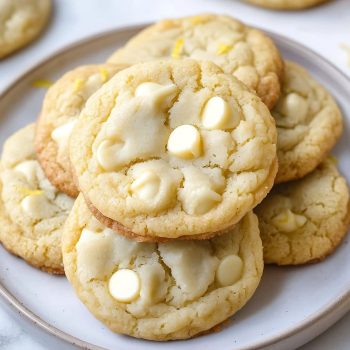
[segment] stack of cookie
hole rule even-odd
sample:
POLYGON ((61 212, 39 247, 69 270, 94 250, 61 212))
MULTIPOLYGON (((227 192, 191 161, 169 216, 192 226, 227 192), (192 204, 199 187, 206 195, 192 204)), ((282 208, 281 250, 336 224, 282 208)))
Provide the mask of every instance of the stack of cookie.
POLYGON ((324 160, 342 132, 342 117, 332 97, 300 67, 290 61, 284 64, 276 47, 266 35, 227 16, 204 15, 160 22, 143 31, 112 55, 106 64, 80 67, 66 74, 48 90, 36 126, 30 125, 16 133, 5 143, 1 163, 2 196, 0 218, 3 227, 0 238, 4 246, 33 265, 49 272, 62 273, 61 235, 64 270, 77 295, 93 314, 115 332, 152 340, 185 339, 212 329, 245 305, 259 285, 265 262, 283 264, 305 263, 323 258, 337 246, 346 232, 349 219, 349 196, 347 186, 331 159, 324 160), (252 211, 257 206, 258 219, 252 211))

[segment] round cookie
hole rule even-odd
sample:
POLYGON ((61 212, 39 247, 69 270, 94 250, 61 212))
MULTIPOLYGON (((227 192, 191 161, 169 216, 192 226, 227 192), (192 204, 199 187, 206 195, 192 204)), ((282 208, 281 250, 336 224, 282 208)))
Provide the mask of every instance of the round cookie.
POLYGON ((276 179, 276 183, 284 182, 301 178, 312 171, 322 162, 333 147, 341 135, 343 128, 342 114, 333 98, 320 83, 319 83, 302 67, 294 63, 286 61, 285 65, 284 82, 282 88, 282 94, 278 103, 271 113, 275 118, 278 135, 277 150, 279 167, 276 179))
POLYGON ((273 42, 263 33, 227 16, 206 14, 202 15, 161 21, 145 29, 135 36, 122 48, 117 51, 109 58, 108 63, 138 63, 158 59, 175 58, 191 58, 199 60, 210 60, 219 66, 227 73, 233 75, 258 94, 266 105, 271 109, 275 105, 280 94, 280 80, 283 70, 283 64, 278 51, 273 42))
POLYGON ((256 216, 251 212, 246 215, 234 229, 208 241, 174 241, 163 243, 139 243, 127 239, 99 223, 91 214, 85 203, 83 196, 79 195, 64 228, 62 240, 64 266, 66 275, 81 300, 95 316, 113 331, 140 338, 156 340, 187 339, 212 328, 237 312, 250 298, 259 284, 263 269, 262 247, 256 216))
POLYGON ((273 9, 286 10, 300 10, 318 5, 327 1, 329 0, 244 0, 246 1, 253 4, 264 7, 273 9))
POLYGON ((350 212, 349 191, 345 180, 339 173, 332 159, 327 159, 313 172, 302 179, 289 183, 276 186, 262 203, 255 209, 259 219, 260 228, 264 249, 264 259, 266 263, 272 263, 280 265, 295 265, 315 262, 323 259, 334 251, 340 243, 347 232, 350 221, 350 212))
POLYGON ((35 145, 38 158, 50 182, 58 189, 73 197, 77 196, 79 192, 74 182, 69 157, 68 144, 70 133, 74 126, 78 117, 88 98, 116 73, 126 67, 126 65, 89 65, 79 67, 67 73, 56 82, 48 91, 45 97, 39 119, 38 119, 35 138, 35 145))
POLYGON ((50 273, 64 274, 63 269, 61 247, 61 237, 63 225, 73 204, 73 199, 55 189, 45 177, 36 158, 34 148, 34 135, 35 127, 33 123, 12 135, 4 144, 1 162, 2 166, 1 175, 2 186, 0 204, 0 221, 1 225, 0 236, 1 243, 11 252, 21 257, 32 265, 50 273))
POLYGON ((51 11, 51 0, 0 0, 0 58, 4 57, 24 46, 36 38, 43 29, 47 22, 51 11))
POLYGON ((154 241, 183 237, 199 239, 208 238, 235 224, 264 198, 272 186, 277 169, 276 144, 276 129, 269 111, 259 98, 235 78, 222 72, 220 68, 208 61, 201 62, 189 60, 156 61, 135 65, 118 73, 95 94, 89 99, 72 134, 70 142, 70 157, 79 186, 95 215, 108 226, 131 238, 154 241))

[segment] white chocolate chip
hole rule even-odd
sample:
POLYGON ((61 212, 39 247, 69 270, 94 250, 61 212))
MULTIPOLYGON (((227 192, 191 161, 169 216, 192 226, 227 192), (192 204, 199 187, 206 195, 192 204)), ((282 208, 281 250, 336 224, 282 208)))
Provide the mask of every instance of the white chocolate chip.
POLYGON ((139 297, 141 286, 140 280, 136 272, 128 269, 120 269, 113 274, 109 281, 109 291, 113 298, 114 298, 118 301, 123 302, 130 302, 134 300, 139 297))
POLYGON ((39 166, 37 161, 33 160, 30 160, 22 162, 15 167, 15 171, 16 171, 22 174, 30 184, 34 184, 36 182, 37 176, 37 171, 39 166))
POLYGON ((168 141, 167 148, 170 153, 180 158, 187 159, 191 159, 196 158, 200 156, 202 152, 202 145, 201 136, 198 130, 194 126, 190 125, 183 125, 174 129, 170 135, 168 141))
POLYGON ((229 104, 223 99, 220 97, 216 96, 209 99, 206 104, 203 110, 201 117, 203 126, 208 130, 223 129, 231 129, 238 125, 240 120, 240 113, 238 109, 233 110, 229 104))
POLYGON ((147 305, 151 305, 156 303, 164 299, 166 295, 168 285, 166 279, 166 275, 164 269, 161 264, 157 262, 153 262, 148 264, 142 265, 138 271, 140 276, 141 280, 142 287, 140 293, 140 297, 143 303, 147 305))
POLYGON ((159 190, 160 186, 160 179, 158 175, 151 170, 147 170, 140 174, 131 185, 131 189, 132 193, 142 200, 148 201, 153 199, 157 194, 159 190))
POLYGON ((291 232, 295 231, 306 223, 307 220, 305 216, 293 213, 290 209, 286 209, 273 218, 272 221, 273 225, 282 232, 290 233, 291 232))
POLYGON ((97 232, 90 230, 86 228, 83 229, 78 242, 77 245, 78 248, 81 244, 92 242, 95 240, 98 234, 97 232))
POLYGON ((42 194, 35 194, 27 196, 22 200, 21 205, 23 211, 35 220, 47 218, 54 216, 58 208, 51 203, 45 195, 41 193, 42 194))
POLYGON ((228 255, 222 259, 220 263, 216 272, 216 279, 218 283, 222 286, 227 286, 232 285, 238 281, 241 278, 243 269, 243 264, 242 260, 239 256, 235 255, 228 255))
POLYGON ((120 150, 122 146, 122 144, 117 142, 117 143, 112 142, 114 141, 108 140, 103 140, 97 149, 97 160, 100 165, 106 170, 113 170, 120 165, 119 159, 118 159, 117 155, 120 150))
POLYGON ((145 97, 150 98, 157 103, 160 103, 168 97, 173 95, 177 92, 177 88, 175 84, 163 85, 157 83, 151 82, 144 82, 146 83, 142 83, 136 88, 135 92, 135 96, 140 97, 145 97))
POLYGON ((73 119, 62 125, 54 129, 51 134, 52 139, 57 143, 59 149, 63 149, 67 147, 68 145, 69 138, 71 134, 73 129, 77 122, 77 119, 73 119))
POLYGON ((185 178, 184 187, 179 190, 179 198, 186 213, 192 215, 203 215, 215 207, 223 199, 220 193, 225 187, 226 184, 220 168, 201 170, 192 166, 182 169, 185 178))
POLYGON ((219 262, 217 257, 212 253, 212 249, 209 242, 204 240, 200 241, 173 240, 173 241, 158 244, 158 249, 164 263, 170 268, 172 276, 176 285, 169 290, 169 294, 175 298, 171 298, 171 304, 176 305, 187 300, 191 300, 196 299, 204 295, 215 279, 215 274, 219 262))
POLYGON ((77 272, 79 280, 83 282, 89 281, 92 279, 104 279, 109 278, 117 265, 119 268, 128 267, 133 259, 139 254, 145 257, 155 250, 154 245, 150 244, 144 244, 135 242, 118 235, 110 229, 104 227, 94 219, 89 223, 88 227, 83 229, 76 247, 77 259, 77 272))
MULTIPOLYGON (((82 92, 83 95, 86 100, 103 85, 105 81, 100 72, 90 76, 86 81, 83 87, 82 92)), ((107 79, 108 81, 108 76, 107 79)))
POLYGON ((298 120, 304 120, 307 114, 308 110, 308 106, 307 102, 303 97, 296 93, 289 93, 284 99, 282 103, 281 110, 284 115, 288 117, 298 117, 298 120))
POLYGON ((215 207, 222 199, 221 195, 217 193, 211 189, 202 187, 192 191, 190 198, 186 201, 187 200, 183 201, 183 205, 184 209, 188 214, 193 215, 202 215, 206 213, 215 207))
POLYGON ((55 204, 62 210, 66 211, 70 211, 72 208, 75 200, 71 197, 65 194, 66 193, 59 192, 56 197, 55 200, 55 204))

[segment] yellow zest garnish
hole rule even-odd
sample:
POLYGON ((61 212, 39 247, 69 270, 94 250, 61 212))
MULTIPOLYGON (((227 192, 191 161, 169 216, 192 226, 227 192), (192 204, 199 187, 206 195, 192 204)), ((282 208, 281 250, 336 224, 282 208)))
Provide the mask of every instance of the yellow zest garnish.
POLYGON ((217 51, 217 52, 218 55, 222 55, 227 53, 232 49, 232 45, 223 44, 219 44, 217 51))
POLYGON ((109 77, 109 73, 107 69, 102 67, 100 68, 99 69, 99 70, 102 82, 105 83, 107 80, 108 82, 109 77))
POLYGON ((43 194, 43 190, 34 190, 26 188, 19 188, 18 191, 19 192, 23 195, 28 196, 34 195, 34 196, 43 194))
POLYGON ((331 155, 328 156, 328 157, 336 166, 338 164, 338 160, 335 156, 331 155))
POLYGON ((204 16, 195 16, 191 18, 190 17, 190 22, 194 25, 202 24, 208 21, 208 18, 204 16))
POLYGON ((340 47, 346 52, 347 56, 347 63, 350 68, 350 46, 346 44, 341 44, 340 47))
POLYGON ((76 92, 80 91, 83 87, 85 83, 83 79, 78 78, 78 80, 77 78, 74 82, 74 92, 76 92))
POLYGON ((51 80, 45 79, 39 79, 41 80, 37 80, 32 82, 32 86, 36 88, 48 88, 53 85, 53 82, 51 80))
POLYGON ((184 45, 184 39, 182 38, 178 38, 175 43, 172 53, 172 58, 173 58, 177 59, 181 57, 182 50, 184 45))

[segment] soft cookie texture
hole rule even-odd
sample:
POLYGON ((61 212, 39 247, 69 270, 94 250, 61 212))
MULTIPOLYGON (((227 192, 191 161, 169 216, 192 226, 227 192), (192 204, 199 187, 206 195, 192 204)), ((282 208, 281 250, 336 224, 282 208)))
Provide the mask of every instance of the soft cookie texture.
POLYGON ((91 214, 81 194, 77 199, 65 226, 62 240, 64 265, 66 275, 81 300, 93 314, 113 331, 144 339, 159 340, 185 339, 209 330, 237 312, 250 298, 259 284, 263 269, 262 247, 256 216, 251 212, 246 215, 235 228, 214 239, 203 241, 183 241, 179 240, 165 243, 138 243, 127 239, 99 223, 91 214))
POLYGON ((340 243, 347 232, 350 220, 349 191, 345 180, 339 173, 332 159, 327 159, 313 172, 304 178, 293 182, 276 186, 256 210, 258 216, 264 249, 264 259, 266 263, 272 263, 280 265, 298 265, 318 261, 323 259, 334 251, 340 243))
POLYGON ((139 64, 118 73, 95 94, 88 101, 71 136, 70 149, 71 160, 79 186, 95 215, 108 226, 129 237, 144 240, 172 239, 180 237, 207 238, 235 224, 264 198, 272 186, 277 169, 276 144, 276 129, 269 111, 260 99, 235 78, 222 72, 220 68, 210 62, 198 62, 190 59, 175 61, 156 61, 139 64))
POLYGON ((273 9, 286 10, 299 10, 312 7, 323 3, 330 0, 244 0, 246 1, 253 4, 273 9))
POLYGON ((147 28, 130 40, 125 46, 114 53, 108 61, 112 63, 136 63, 159 59, 173 58, 178 59, 187 57, 200 60, 209 60, 217 64, 228 74, 232 74, 257 93, 268 107, 272 109, 280 94, 280 80, 283 69, 283 63, 277 49, 271 40, 260 31, 246 26, 242 23, 228 16, 208 14, 177 19, 161 21, 147 28))
POLYGON ((45 174, 53 185, 60 190, 73 197, 78 196, 78 190, 74 182, 69 157, 69 137, 78 117, 88 98, 96 91, 116 73, 126 67, 126 65, 91 65, 79 67, 67 73, 54 84, 48 91, 45 97, 39 119, 38 119, 35 138, 35 143, 37 155, 45 174))
POLYGON ((0 58, 8 55, 14 51, 22 47, 30 42, 40 34, 47 22, 50 14, 51 6, 51 0, 0 0, 0 58))
POLYGON ((34 150, 34 135, 35 125, 31 124, 15 133, 5 142, 1 162, 2 167, 0 176, 2 183, 0 205, 0 239, 2 243, 10 252, 21 257, 29 263, 34 266, 51 273, 64 274, 61 250, 61 235, 63 225, 73 204, 73 200, 68 196, 60 192, 52 186, 45 176, 36 158, 34 150))
POLYGON ((342 115, 336 103, 333 98, 320 83, 315 80, 305 69, 294 63, 286 61, 285 64, 285 74, 282 89, 282 95, 278 103, 272 112, 276 122, 278 136, 277 151, 279 166, 278 173, 275 179, 277 183, 284 182, 301 178, 313 170, 322 162, 333 147, 341 135, 343 128, 342 115))

